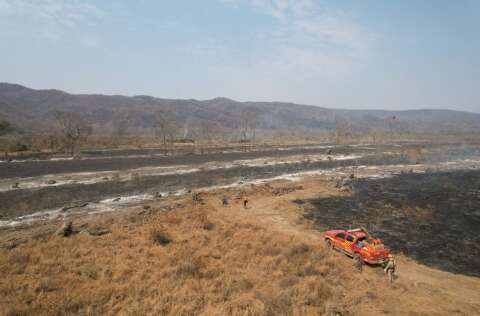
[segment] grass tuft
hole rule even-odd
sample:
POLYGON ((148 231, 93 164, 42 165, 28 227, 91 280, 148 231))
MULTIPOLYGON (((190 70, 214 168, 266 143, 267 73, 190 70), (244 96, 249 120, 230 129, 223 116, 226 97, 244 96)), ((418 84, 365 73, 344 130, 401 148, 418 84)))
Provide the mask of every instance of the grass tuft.
POLYGON ((171 237, 168 234, 157 228, 152 228, 150 232, 151 239, 152 239, 154 243, 160 245, 164 246, 170 244, 172 241, 171 237))

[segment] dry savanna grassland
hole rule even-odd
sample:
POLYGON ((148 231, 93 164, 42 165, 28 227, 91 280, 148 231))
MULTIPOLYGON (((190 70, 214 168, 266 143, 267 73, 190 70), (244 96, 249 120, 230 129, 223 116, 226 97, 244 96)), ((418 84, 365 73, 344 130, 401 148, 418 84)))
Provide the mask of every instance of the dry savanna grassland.
POLYGON ((277 181, 271 184, 200 192, 199 201, 193 201, 190 195, 160 199, 120 212, 73 218, 73 234, 66 238, 55 233, 62 220, 4 229, 0 233, 1 246, 0 255, 0 315, 281 315, 478 315, 480 308, 480 279, 436 270, 422 265, 402 255, 398 255, 398 279, 390 286, 381 268, 366 267, 361 274, 354 270, 352 259, 324 247, 322 235, 303 214, 302 207, 292 201, 301 198, 349 194, 335 189, 332 184, 311 177, 297 183, 277 181), (244 209, 240 197, 246 194, 249 199, 248 209, 244 209), (229 198, 229 206, 220 205, 224 194, 229 198))

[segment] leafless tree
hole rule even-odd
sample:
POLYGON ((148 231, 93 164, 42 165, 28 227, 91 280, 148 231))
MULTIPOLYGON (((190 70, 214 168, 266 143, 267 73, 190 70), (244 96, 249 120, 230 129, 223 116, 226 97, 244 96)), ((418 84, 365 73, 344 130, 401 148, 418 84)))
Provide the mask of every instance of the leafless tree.
POLYGON ((8 135, 14 131, 14 129, 11 123, 7 121, 3 120, 0 120, 0 150, 4 151, 5 160, 9 160, 8 152, 9 154, 9 145, 7 140, 5 140, 3 136, 7 137, 7 135, 8 135))
POLYGON ((82 119, 82 118, 78 113, 61 111, 56 111, 54 115, 56 122, 59 128, 59 131, 63 138, 64 144, 65 149, 73 156, 75 155, 78 149, 79 144, 87 139, 91 135, 92 131, 92 127, 82 119))
POLYGON ((132 118, 131 114, 126 111, 121 110, 114 113, 114 118, 112 123, 111 132, 111 143, 117 146, 121 144, 125 139, 128 134, 129 130, 129 126, 132 126, 132 118))
POLYGON ((208 121, 203 121, 200 128, 200 132, 202 140, 204 140, 206 145, 207 151, 208 153, 210 150, 210 148, 212 144, 212 141, 214 133, 214 128, 213 123, 212 123, 208 121))
POLYGON ((241 120, 241 142, 245 145, 244 149, 246 152, 249 142, 253 147, 255 144, 256 135, 257 121, 257 113, 252 109, 247 109, 242 113, 241 120))
POLYGON ((351 126, 349 122, 343 119, 337 118, 335 121, 335 140, 336 144, 337 144, 341 143, 344 138, 348 137, 351 133, 351 126))
POLYGON ((114 128, 113 133, 115 137, 119 138, 123 138, 127 134, 129 122, 129 118, 127 116, 123 116, 123 115, 119 117, 114 121, 114 128))
POLYGON ((162 140, 163 145, 165 154, 168 154, 169 148, 169 144, 173 143, 176 131, 176 127, 173 118, 167 113, 162 111, 156 112, 155 123, 155 132, 156 136, 162 140))
POLYGON ((389 116, 384 118, 384 132, 389 136, 390 140, 391 141, 392 141, 395 135, 395 130, 396 132, 399 122, 397 116, 393 115, 394 116, 389 116))

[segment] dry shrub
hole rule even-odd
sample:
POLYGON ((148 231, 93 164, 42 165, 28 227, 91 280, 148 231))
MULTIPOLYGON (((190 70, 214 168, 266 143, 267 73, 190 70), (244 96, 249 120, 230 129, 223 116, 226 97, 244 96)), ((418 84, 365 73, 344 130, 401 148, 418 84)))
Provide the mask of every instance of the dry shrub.
POLYGON ((205 230, 210 230, 214 229, 215 225, 211 222, 207 221, 209 222, 205 222, 202 227, 205 230))
POLYGON ((265 315, 273 315, 271 316, 280 315, 290 315, 294 312, 292 307, 293 303, 289 292, 283 292, 271 298, 264 298, 263 300, 265 307, 265 315))
POLYGON ((216 226, 211 222, 206 214, 202 212, 198 212, 200 213, 193 214, 193 224, 196 229, 211 230, 216 226))
POLYGON ((152 241, 156 244, 164 246, 167 245, 172 242, 172 240, 170 236, 166 233, 161 230, 161 229, 157 227, 150 229, 150 237, 152 241))
POLYGON ((265 315, 265 307, 263 303, 259 300, 254 298, 248 297, 241 297, 239 298, 228 302, 224 304, 223 308, 217 313, 214 315, 220 315, 241 316, 256 316, 265 315))
POLYGON ((200 276, 200 266, 198 262, 194 260, 186 260, 184 261, 179 263, 175 270, 175 274, 179 277, 190 278, 196 278, 200 276))
POLYGON ((310 246, 304 243, 300 243, 289 247, 285 247, 283 254, 279 259, 280 260, 283 258, 282 262, 285 262, 290 268, 290 270, 298 276, 310 275, 312 268, 309 268, 309 271, 305 270, 305 266, 309 261, 311 250, 310 246))
POLYGON ((45 293, 54 291, 58 289, 59 287, 50 279, 42 279, 38 284, 35 289, 35 292, 40 293, 45 293))
POLYGON ((298 268, 296 274, 297 276, 302 277, 312 276, 320 274, 320 272, 311 264, 306 264, 308 265, 300 266, 298 268))
POLYGON ((279 246, 274 244, 272 245, 266 245, 266 246, 261 248, 258 254, 270 257, 275 257, 281 254, 282 252, 282 248, 279 246))
POLYGON ((12 307, 8 307, 5 313, 5 316, 25 316, 29 315, 28 309, 22 307, 14 306, 10 306, 12 307))
POLYGON ((291 247, 288 253, 288 256, 291 257, 302 255, 310 251, 310 247, 304 243, 300 243, 302 244, 298 244, 291 247))
POLYGON ((30 260, 30 256, 28 253, 24 253, 20 250, 15 250, 11 252, 8 259, 9 263, 13 265, 26 265, 28 264, 30 260))
POLYGON ((311 279, 306 282, 302 282, 295 286, 291 293, 293 298, 302 305, 312 306, 319 307, 324 307, 328 300, 332 297, 332 292, 331 288, 327 285, 326 281, 321 282, 317 279, 311 279))
POLYGON ((413 207, 405 207, 404 210, 405 215, 406 215, 410 218, 414 219, 421 222, 428 221, 432 220, 434 212, 432 208, 430 206, 424 207, 417 206, 413 207))
POLYGON ((78 273, 82 278, 96 280, 98 277, 98 275, 96 271, 92 270, 84 270, 86 271, 81 271, 78 273))
POLYGON ((299 278, 295 276, 288 276, 280 280, 279 285, 282 288, 288 288, 293 286, 299 282, 299 278))
POLYGON ((182 222, 182 218, 173 212, 165 213, 165 217, 164 215, 163 221, 170 226, 175 225, 175 226, 181 224, 182 222))
POLYGON ((202 277, 205 279, 214 279, 218 278, 223 274, 225 274, 225 270, 223 268, 213 267, 206 267, 206 270, 202 271, 202 277))
POLYGON ((22 252, 22 251, 18 249, 14 249, 16 250, 11 251, 8 257, 7 261, 10 266, 14 269, 12 272, 18 274, 22 274, 30 263, 31 259, 30 254, 22 252))
POLYGON ((251 290, 254 286, 254 284, 249 280, 243 277, 232 277, 226 276, 228 277, 223 278, 221 282, 222 286, 222 296, 223 300, 226 300, 238 293, 246 292, 247 291, 251 290))

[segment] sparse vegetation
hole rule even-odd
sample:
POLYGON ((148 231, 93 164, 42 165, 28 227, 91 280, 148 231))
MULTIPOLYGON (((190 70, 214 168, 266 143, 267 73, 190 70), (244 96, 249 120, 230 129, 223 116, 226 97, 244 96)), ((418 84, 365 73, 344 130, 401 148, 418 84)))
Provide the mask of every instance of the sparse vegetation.
POLYGON ((177 130, 174 120, 170 113, 159 111, 155 115, 155 135, 161 139, 163 147, 165 154, 168 154, 169 148, 173 143, 177 130))
POLYGON ((0 136, 2 136, 12 132, 14 129, 11 123, 7 121, 3 120, 0 120, 0 136))
POLYGON ((163 246, 167 245, 172 242, 172 241, 169 235, 163 232, 160 228, 156 227, 151 229, 150 234, 151 238, 155 244, 161 245, 163 246))
MULTIPOLYGON (((296 191, 312 187, 311 194, 321 192, 311 184, 271 185, 251 189, 248 195, 256 194, 247 216, 240 203, 233 201, 228 208, 222 208, 218 201, 226 192, 201 193, 205 203, 195 203, 187 197, 166 201, 149 202, 147 211, 143 208, 135 208, 127 213, 82 219, 75 222, 75 227, 100 228, 110 231, 108 234, 89 234, 79 233, 66 238, 52 234, 59 223, 35 226, 30 236, 25 231, 14 248, 0 247, 0 271, 3 277, 0 287, 0 314, 22 315, 67 314, 238 315, 363 315, 382 315, 393 310, 392 305, 398 304, 398 295, 402 292, 402 299, 415 302, 415 311, 419 305, 426 315, 447 307, 426 292, 436 289, 435 285, 414 285, 404 280, 392 289, 380 271, 368 269, 361 274, 353 273, 350 260, 325 248, 316 231, 304 228, 300 221, 296 191), (53 225, 49 234, 39 233, 39 229, 45 229, 53 225), (260 195, 266 201, 260 202, 260 195)), ((421 273, 434 273, 410 262, 409 269, 423 269, 421 273)), ((460 311, 474 310, 474 303, 465 303, 460 311)), ((444 301, 451 302, 452 298, 443 292, 444 301)), ((424 215, 424 209, 411 211, 424 215)), ((414 311, 408 305, 404 311, 414 311)))
POLYGON ((78 113, 61 111, 57 111, 55 114, 55 119, 58 125, 61 134, 63 138, 64 146, 65 150, 69 152, 73 156, 78 151, 78 147, 81 142, 86 140, 92 133, 92 127, 88 124, 82 118, 78 113))
POLYGON ((325 261, 331 254, 325 253, 326 258, 312 261, 312 254, 322 250, 291 239, 288 235, 268 231, 252 223, 228 223, 208 211, 209 206, 197 206, 192 209, 161 214, 150 218, 147 224, 129 224, 129 229, 119 230, 124 224, 120 219, 112 228, 112 238, 94 237, 80 234, 67 239, 57 238, 46 241, 32 241, 8 253, 2 252, 0 256, 0 269, 7 278, 0 286, 0 290, 9 303, 0 308, 0 313, 14 312, 9 307, 14 306, 28 314, 63 313, 67 310, 83 313, 90 311, 101 313, 141 312, 146 314, 187 315, 195 314, 222 315, 227 312, 233 315, 248 315, 284 314, 290 311, 299 310, 322 313, 331 295, 331 290, 325 279, 341 272, 334 267, 323 275, 310 273, 295 273, 300 270, 308 270, 312 266, 319 270, 324 269, 325 261), (279 248, 284 249, 268 257, 261 255, 264 249, 279 248), (11 287, 12 283, 28 289, 20 295, 11 287), (212 215, 216 218, 215 233, 210 232, 212 215), (300 275, 293 281, 284 281, 293 275, 300 275), (38 279, 33 288, 28 287, 28 283, 38 279), (26 304, 32 297, 37 297, 32 304, 26 304), (12 268, 19 269, 23 269, 14 274, 12 268), (172 242, 172 235, 176 236, 177 242, 172 242), (156 244, 170 246, 160 248, 156 244), (37 263, 32 266, 32 257, 37 263), (32 275, 31 279, 21 276, 32 275), (95 282, 95 287, 90 286, 91 282, 95 282))

